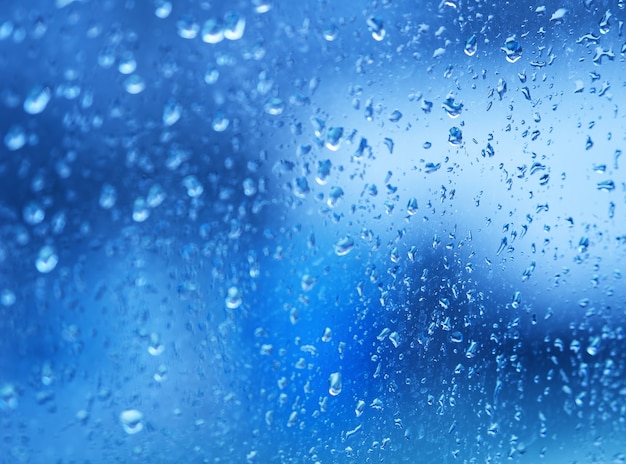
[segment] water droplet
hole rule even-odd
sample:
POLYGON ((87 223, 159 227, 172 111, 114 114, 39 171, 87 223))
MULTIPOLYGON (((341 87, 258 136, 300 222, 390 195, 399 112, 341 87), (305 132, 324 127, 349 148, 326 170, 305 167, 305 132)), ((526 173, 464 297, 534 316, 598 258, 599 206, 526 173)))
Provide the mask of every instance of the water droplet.
POLYGON ((388 337, 394 347, 397 348, 400 344, 400 335, 397 333, 399 332, 393 331, 395 332, 391 332, 388 337))
POLYGON ((600 33, 604 35, 605 34, 607 34, 610 30, 610 19, 612 16, 611 10, 607 10, 604 14, 600 21, 599 25, 600 33))
POLYGON ((506 39, 503 47, 500 49, 505 52, 506 56, 506 60, 511 63, 515 63, 521 58, 522 54, 522 48, 518 41, 514 37, 510 37, 506 39))
POLYGON ((298 421, 298 415, 297 411, 292 411, 290 414, 289 419, 288 417, 287 427, 292 427, 296 425, 298 421))
POLYGON ((212 44, 216 44, 220 42, 224 39, 224 30, 222 26, 219 21, 215 18, 211 18, 204 22, 201 34, 202 40, 206 43, 212 44))
POLYGON ((450 333, 450 338, 451 342, 456 343, 461 343, 463 340, 463 334, 459 331, 454 331, 450 333))
POLYGON ((280 115, 284 111, 285 105, 283 100, 279 98, 275 97, 266 102, 264 109, 267 114, 274 115, 280 115))
POLYGON ((417 214, 418 210, 418 206, 417 199, 414 197, 409 199, 407 206, 407 213, 411 216, 417 214))
POLYGON ((158 184, 154 184, 150 189, 146 198, 146 202, 147 206, 151 208, 155 208, 159 206, 166 198, 166 194, 162 187, 158 184))
POLYGON ((104 209, 111 209, 115 205, 117 198, 117 191, 112 185, 108 184, 104 184, 102 187, 99 199, 99 205, 104 209))
POLYGON ((326 327, 322 336, 321 339, 324 342, 330 342, 332 338, 332 330, 328 327, 326 327))
POLYGON ((224 37, 227 39, 232 41, 241 39, 244 33, 246 23, 245 18, 238 13, 233 11, 229 11, 224 16, 224 37))
POLYGON ((241 294, 238 288, 232 285, 228 290, 225 302, 226 307, 230 309, 236 309, 240 307, 243 301, 241 294))
POLYGON ((38 254, 35 264, 38 271, 42 273, 48 273, 52 271, 57 266, 58 262, 58 256, 55 249, 51 245, 46 245, 41 248, 38 254))
POLYGON ((130 94, 134 95, 143 92, 145 89, 145 82, 138 74, 133 74, 126 79, 124 83, 125 90, 130 94))
POLYGON ((344 193, 344 191, 339 187, 335 186, 331 188, 326 202, 329 207, 334 208, 342 197, 343 197, 344 193))
POLYGON ((206 70, 204 78, 205 83, 211 85, 217 82, 217 81, 219 77, 219 72, 216 68, 210 67, 206 70))
POLYGON ((148 207, 144 198, 140 197, 135 200, 133 206, 133 210, 132 217, 135 222, 143 222, 150 216, 150 211, 148 207))
POLYGON ((429 174, 434 172, 440 169, 441 165, 441 163, 437 163, 427 162, 424 167, 425 173, 429 174))
POLYGON ((167 376, 168 369, 167 368, 164 364, 160 364, 157 368, 157 369, 153 377, 156 382, 161 383, 166 380, 167 376))
POLYGON ((311 275, 309 274, 304 274, 301 279, 301 287, 304 292, 307 292, 311 290, 314 286, 317 281, 317 279, 311 275))
POLYGON ((257 188, 255 183, 253 179, 249 178, 245 178, 243 182, 243 189, 244 193, 247 197, 251 197, 257 193, 257 188))
POLYGON ((475 55, 475 54, 477 50, 477 39, 475 35, 473 35, 469 38, 468 38, 465 44, 464 51, 466 55, 471 56, 475 55))
POLYGON ((174 99, 170 99, 165 105, 163 112, 162 119, 163 123, 167 126, 171 126, 177 122, 180 118, 182 113, 182 106, 175 101, 174 99))
POLYGON ((521 303, 521 293, 520 291, 516 291, 514 294, 512 304, 511 302, 511 306, 513 309, 517 309, 520 307, 521 303))
POLYGON ((397 109, 393 111, 389 117, 389 120, 394 123, 399 121, 403 116, 403 114, 397 109))
POLYGON ((386 32, 383 26, 383 21, 376 17, 372 16, 367 19, 367 25, 371 33, 373 38, 377 41, 382 41, 386 34, 386 32))
POLYGON ((365 409, 366 404, 363 400, 359 400, 356 405, 355 410, 356 417, 360 417, 363 413, 365 409))
POLYGON ((196 176, 192 175, 185 177, 182 182, 183 186, 187 189, 187 195, 192 198, 197 198, 202 194, 204 190, 202 185, 199 181, 196 176))
POLYGON ((294 180, 293 191, 294 195, 299 198, 305 198, 310 191, 310 187, 309 187, 307 179, 304 177, 299 177, 294 180))
POLYGON ((12 125, 4 138, 4 144, 8 150, 13 151, 19 150, 21 148, 25 145, 27 140, 26 133, 23 127, 18 125, 12 125))
POLYGON ((328 131, 326 139, 326 146, 329 150, 333 151, 337 151, 339 149, 341 138, 343 135, 344 130, 343 127, 331 127, 328 131))
POLYGON ((339 31, 338 27, 334 24, 330 24, 323 30, 322 34, 325 40, 331 42, 335 40, 337 38, 339 31))
POLYGON ((458 117, 461 113, 463 108, 463 104, 459 102, 459 103, 455 102, 454 95, 451 93, 447 95, 446 100, 442 103, 442 107, 446 112, 450 118, 454 119, 458 117))
POLYGON ((139 432, 143 429, 143 415, 140 411, 133 409, 129 410, 125 410, 119 415, 120 422, 124 430, 127 434, 131 435, 135 434, 139 432))
POLYGON ((340 372, 333 372, 329 377, 329 395, 336 396, 340 394, 342 389, 342 377, 340 372))
POLYGON ((550 21, 558 21, 562 20, 565 15, 568 11, 566 8, 558 8, 552 15, 550 19, 550 21))
POLYGON ((228 127, 230 122, 228 118, 226 118, 221 112, 217 112, 219 113, 216 113, 212 122, 212 129, 216 132, 224 132, 228 127))
POLYGON ((331 167, 332 165, 330 160, 324 160, 322 161, 318 161, 318 166, 316 176, 316 182, 320 185, 324 185, 328 182, 328 178, 330 174, 331 167))
POLYGON ((606 181, 598 182, 597 185, 597 189, 603 191, 609 192, 615 189, 615 185, 614 181, 610 180, 604 180, 606 181))
POLYGON ((188 39, 192 39, 196 37, 198 33, 200 28, 197 22, 190 16, 186 15, 181 18, 177 23, 177 30, 178 34, 181 38, 188 39))
POLYGON ((133 53, 129 51, 123 53, 120 59, 118 66, 118 71, 122 74, 129 75, 136 71, 137 65, 136 60, 133 53))
POLYGON ((0 410, 13 410, 17 408, 18 404, 18 395, 16 390, 13 385, 9 384, 3 384, 0 388, 0 410))
POLYGON ((354 240, 350 236, 346 236, 339 239, 335 242, 334 247, 335 253, 339 256, 343 256, 348 254, 353 248, 355 244, 354 240))
POLYGON ((0 304, 1 304, 6 307, 9 307, 15 304, 16 300, 16 296, 14 292, 12 290, 8 289, 3 289, 0 293, 0 304))
POLYGON ((155 5, 155 14, 158 18, 163 19, 167 18, 170 14, 172 10, 172 6, 171 2, 164 0, 156 0, 155 5))
POLYGON ((148 347, 148 351, 150 355, 155 356, 160 356, 164 351, 165 347, 160 341, 160 336, 156 333, 150 333, 150 342, 148 347))
POLYGON ((23 212, 23 218, 26 223, 30 225, 35 225, 40 223, 44 220, 45 216, 45 212, 41 206, 37 202, 31 201, 24 207, 23 212))
POLYGON ((451 146, 459 146, 462 142, 462 133, 461 129, 455 126, 450 129, 449 134, 448 140, 451 146))
POLYGON ((44 111, 48 104, 51 98, 52 93, 50 87, 35 86, 29 93, 23 104, 24 111, 29 114, 33 115, 38 114, 44 111))
POLYGON ((475 357, 477 352, 478 346, 477 342, 473 341, 472 341, 466 351, 465 356, 469 359, 475 357))

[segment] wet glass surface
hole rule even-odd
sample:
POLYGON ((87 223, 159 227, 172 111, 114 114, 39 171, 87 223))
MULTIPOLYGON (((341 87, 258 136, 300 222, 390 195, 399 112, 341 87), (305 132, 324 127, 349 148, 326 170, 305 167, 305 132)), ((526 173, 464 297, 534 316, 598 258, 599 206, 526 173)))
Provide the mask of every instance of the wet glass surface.
POLYGON ((4 0, 0 16, 0 463, 445 463, 601 463, 626 461, 625 289, 622 271, 626 246, 624 68, 626 11, 622 0, 487 2, 480 0, 299 0, 168 1, 164 0, 4 0))

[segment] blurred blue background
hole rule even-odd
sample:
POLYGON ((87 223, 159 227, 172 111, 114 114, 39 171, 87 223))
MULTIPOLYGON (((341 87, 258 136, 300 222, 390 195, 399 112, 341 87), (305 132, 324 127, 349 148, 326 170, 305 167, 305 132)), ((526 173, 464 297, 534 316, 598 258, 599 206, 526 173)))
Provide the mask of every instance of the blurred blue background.
POLYGON ((4 1, 0 17, 0 459, 0 463, 98 463, 102 462, 207 463, 519 462, 523 463, 624 462, 626 458, 625 292, 622 273, 626 238, 624 150, 624 1, 606 0, 489 3, 479 0, 302 0, 167 1, 111 0, 4 1))

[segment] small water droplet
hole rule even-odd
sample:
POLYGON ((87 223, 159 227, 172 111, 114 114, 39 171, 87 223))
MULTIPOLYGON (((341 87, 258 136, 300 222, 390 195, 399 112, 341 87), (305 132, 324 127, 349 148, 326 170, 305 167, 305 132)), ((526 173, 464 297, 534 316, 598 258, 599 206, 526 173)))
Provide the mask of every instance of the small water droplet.
POLYGON ((239 14, 240 13, 233 11, 229 11, 224 16, 224 37, 227 39, 232 41, 242 39, 245 29, 246 22, 244 17, 239 14))
POLYGON ((35 225, 40 223, 44 220, 45 216, 45 212, 41 206, 37 202, 31 201, 24 207, 23 212, 23 218, 26 223, 30 225, 35 225))
POLYGON ((133 409, 128 410, 124 410, 119 416, 120 422, 124 430, 127 434, 131 435, 135 434, 139 432, 143 429, 143 415, 140 411, 133 409))
POLYGON ((473 35, 469 38, 468 38, 465 44, 464 51, 466 55, 471 56, 475 55, 475 54, 477 50, 477 39, 475 35, 473 35))
POLYGON ((462 142, 462 133, 461 129, 455 126, 450 129, 449 134, 448 140, 451 146, 459 146, 462 142))
POLYGON ((35 264, 38 271, 42 273, 48 273, 52 271, 57 265, 59 259, 55 249, 51 245, 46 245, 41 248, 38 254, 35 264))
POLYGON ((329 375, 329 395, 336 396, 340 394, 342 389, 342 377, 340 372, 335 372, 329 375))
POLYGON ((225 302, 226 307, 230 309, 236 309, 240 307, 243 301, 241 294, 238 288, 232 285, 228 290, 225 302))
POLYGON ((346 236, 337 240, 334 245, 335 253, 339 256, 344 256, 348 254, 353 248, 355 244, 354 240, 350 236, 346 236))
POLYGON ((206 43, 212 44, 216 44, 220 42, 224 39, 224 30, 222 26, 219 21, 215 18, 211 18, 204 22, 201 34, 202 40, 206 43))
POLYGON ((155 5, 155 14, 158 18, 163 19, 167 18, 170 14, 172 10, 172 6, 171 2, 164 0, 156 0, 155 5))
POLYGON ((166 198, 166 194, 162 187, 158 184, 154 184, 150 189, 146 198, 146 202, 147 206, 151 208, 155 208, 159 206, 166 198))
POLYGON ((191 16, 187 15, 181 18, 177 23, 177 30, 178 34, 181 38, 188 39, 192 39, 196 37, 198 33, 200 28, 197 22, 191 16))
POLYGON ((48 104, 51 98, 52 93, 50 87, 36 86, 29 93, 23 104, 24 111, 29 114, 33 115, 38 114, 44 111, 48 104))
POLYGON ((285 104, 283 100, 279 98, 275 97, 276 98, 272 98, 265 104, 264 109, 267 114, 274 115, 278 115, 282 114, 285 108, 285 104))
POLYGON ((386 34, 386 32, 383 25, 383 21, 376 17, 372 16, 367 19, 367 25, 371 33, 373 38, 377 41, 382 41, 386 34))
POLYGON ((190 198, 196 198, 200 196, 204 191, 204 189, 202 185, 199 181, 195 175, 191 175, 185 177, 182 182, 183 186, 186 188, 187 194, 190 198))
POLYGON ((18 125, 12 125, 4 138, 4 144, 8 150, 13 151, 19 150, 21 148, 26 144, 27 140, 26 133, 23 127, 18 125))
POLYGON ((16 301, 16 295, 12 290, 8 289, 3 289, 0 293, 0 304, 1 304, 6 307, 9 307, 14 305, 16 301))
POLYGON ((521 58, 522 54, 522 48, 518 41, 514 37, 510 37, 506 39, 506 40, 501 50, 505 52, 506 56, 506 60, 511 63, 515 63, 521 58))
POLYGON ((99 199, 99 205, 104 209, 111 209, 115 205, 117 198, 117 191, 112 185, 108 184, 104 184, 102 187, 99 199))
POLYGON ((140 197, 135 200, 133 206, 133 210, 132 217, 135 222, 143 222, 150 216, 150 211, 148 207, 144 198, 140 197))
POLYGON ((143 92, 145 89, 145 82, 138 74, 133 74, 126 79, 124 83, 125 90, 130 94, 134 95, 143 92))
POLYGON ((326 146, 329 150, 333 151, 337 151, 339 148, 342 136, 344 131, 343 127, 331 127, 328 131, 326 139, 326 146))

